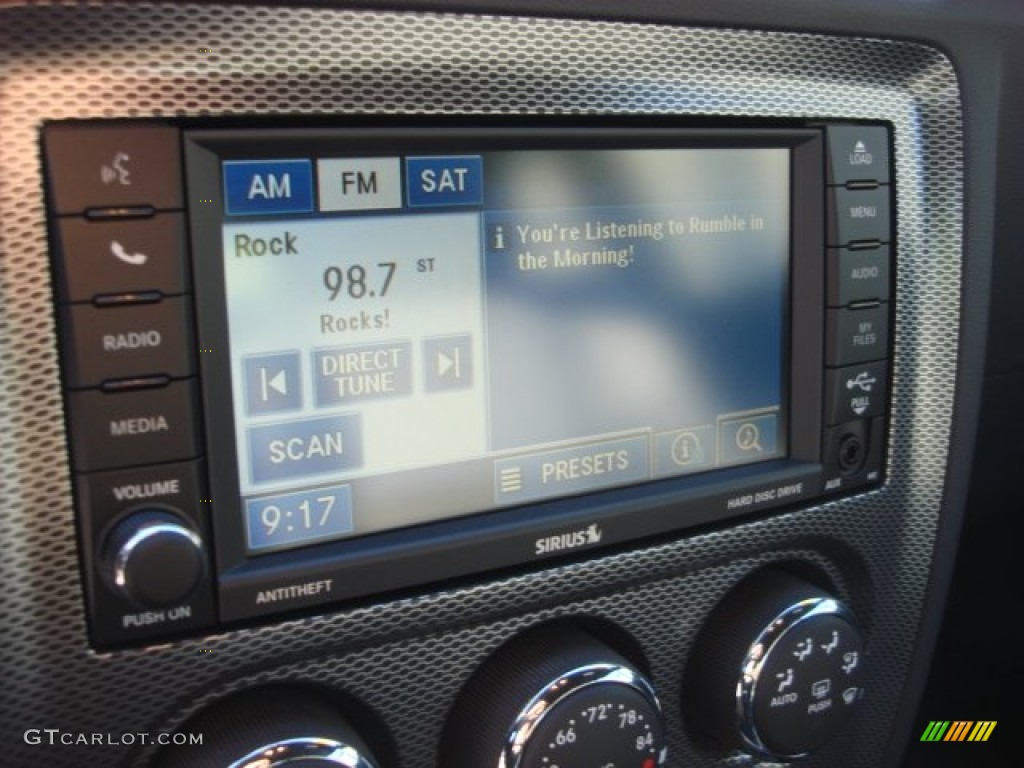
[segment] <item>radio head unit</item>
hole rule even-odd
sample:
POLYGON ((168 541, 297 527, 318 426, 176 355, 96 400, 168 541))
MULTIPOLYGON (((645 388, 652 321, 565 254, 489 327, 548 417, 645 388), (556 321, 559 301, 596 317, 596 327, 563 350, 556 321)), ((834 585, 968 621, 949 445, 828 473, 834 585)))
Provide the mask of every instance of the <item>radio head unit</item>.
MULTIPOLYGON (((63 253, 79 217, 188 228, 174 273, 186 275, 177 291, 158 285, 78 296, 58 253, 70 420, 96 640, 121 642, 383 592, 660 534, 879 483, 882 478, 892 238, 888 129, 880 125, 787 125, 698 128, 601 126, 276 128, 55 124, 47 132, 51 185, 59 187, 61 147, 72 137, 149 130, 183 159, 184 205, 104 205, 64 211, 55 194, 55 236, 63 253), (124 618, 156 607, 149 590, 128 591, 103 569, 131 578, 123 543, 144 529, 177 525, 185 533, 155 549, 191 563, 192 576, 162 593, 164 618, 151 624, 124 618), (81 309, 113 324, 96 342, 117 371, 88 372, 81 309), (161 449, 145 453, 163 418, 161 449), (157 406, 131 402, 160 392, 157 406)), ((147 270, 145 248, 117 239, 109 254, 121 270, 147 270)), ((117 185, 128 164, 113 153, 99 184, 117 185)))

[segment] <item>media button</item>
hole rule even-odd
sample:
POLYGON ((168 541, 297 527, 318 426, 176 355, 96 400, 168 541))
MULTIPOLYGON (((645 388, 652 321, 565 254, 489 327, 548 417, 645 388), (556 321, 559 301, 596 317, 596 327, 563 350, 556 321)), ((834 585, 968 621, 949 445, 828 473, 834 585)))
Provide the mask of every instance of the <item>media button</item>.
POLYGON ((84 218, 64 218, 58 220, 58 295, 64 302, 88 302, 101 295, 117 295, 156 291, 166 296, 186 293, 187 273, 185 223, 182 213, 163 213, 144 219, 91 220, 84 218))
POLYGON ((263 483, 278 480, 343 472, 361 467, 363 462, 362 427, 360 414, 344 414, 334 416, 250 427, 246 430, 250 460, 250 475, 253 483, 263 483))
POLYGON ((65 364, 67 382, 70 387, 93 387, 109 380, 133 378, 162 374, 174 378, 189 376, 194 372, 189 301, 179 296, 151 304, 117 306, 98 308, 91 305, 75 305, 67 308, 64 327, 66 333, 65 364))
POLYGON ((483 201, 483 169, 481 156, 456 156, 452 157, 408 157, 406 163, 408 206, 415 207, 468 206, 481 205, 483 201))
POLYGON ((246 215, 300 213, 312 213, 313 207, 312 163, 307 159, 290 160, 260 160, 224 161, 223 166, 223 177, 225 210, 228 215, 246 215))
POLYGON ((397 209, 402 208, 401 168, 400 157, 376 158, 321 159, 317 161, 318 171, 319 207, 322 212, 397 209))
POLYGON ((185 460, 196 457, 199 452, 196 418, 198 410, 194 381, 173 382, 166 387, 110 394, 94 390, 70 393, 68 401, 72 448, 76 471, 90 471, 185 460))

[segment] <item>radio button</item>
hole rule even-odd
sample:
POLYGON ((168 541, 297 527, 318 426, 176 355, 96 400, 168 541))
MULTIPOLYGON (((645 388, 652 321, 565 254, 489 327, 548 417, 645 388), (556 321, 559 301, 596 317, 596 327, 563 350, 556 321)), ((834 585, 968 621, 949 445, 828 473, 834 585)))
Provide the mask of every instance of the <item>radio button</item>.
POLYGON ((826 425, 833 425, 864 418, 868 418, 882 415, 886 399, 887 379, 887 365, 885 360, 862 365, 830 370, 826 374, 826 425))
POLYGON ((836 188, 829 191, 828 230, 828 245, 834 247, 843 247, 860 244, 885 243, 890 241, 891 220, 890 215, 890 189, 886 186, 870 189, 856 189, 836 188))
POLYGON ((195 384, 191 381, 174 382, 165 388, 109 394, 94 390, 70 393, 68 398, 73 458, 77 471, 88 471, 176 461, 197 457, 199 450, 196 417, 198 408, 195 384))
POLYGON ((888 305, 883 303, 875 306, 853 309, 844 308, 827 310, 826 353, 826 365, 832 367, 844 366, 886 358, 888 353, 888 305))
POLYGON ((826 128, 829 157, 828 183, 832 185, 843 185, 852 181, 875 181, 886 184, 890 179, 889 142, 888 130, 881 126, 833 125, 826 128))
POLYGON ((67 308, 65 318, 65 368, 68 387, 93 387, 109 380, 164 374, 173 378, 189 376, 194 372, 191 344, 192 334, 188 299, 180 297, 149 304, 98 308, 91 305, 78 305, 67 308))
POLYGON ((145 206, 163 210, 182 208, 181 165, 178 130, 170 126, 148 125, 56 125, 45 128, 44 139, 52 208, 57 214, 79 214, 88 209, 145 206))
POLYGON ((60 300, 67 302, 92 301, 96 296, 157 291, 165 295, 186 293, 187 277, 186 243, 184 217, 182 213, 167 213, 144 219, 114 219, 93 221, 85 218, 66 218, 58 220, 59 256, 57 260, 57 284, 60 300))

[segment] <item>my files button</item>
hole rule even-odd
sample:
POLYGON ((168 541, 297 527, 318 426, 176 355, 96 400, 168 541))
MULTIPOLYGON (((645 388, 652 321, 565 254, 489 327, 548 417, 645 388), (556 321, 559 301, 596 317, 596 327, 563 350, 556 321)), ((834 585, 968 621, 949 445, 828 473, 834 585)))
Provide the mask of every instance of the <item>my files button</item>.
POLYGON ((300 213, 313 212, 313 185, 311 160, 292 160, 224 161, 223 167, 224 196, 227 215, 246 215, 300 213))
POLYGON ((468 206, 483 204, 483 177, 482 158, 478 156, 448 156, 444 157, 410 157, 406 159, 408 206, 415 207, 468 206))

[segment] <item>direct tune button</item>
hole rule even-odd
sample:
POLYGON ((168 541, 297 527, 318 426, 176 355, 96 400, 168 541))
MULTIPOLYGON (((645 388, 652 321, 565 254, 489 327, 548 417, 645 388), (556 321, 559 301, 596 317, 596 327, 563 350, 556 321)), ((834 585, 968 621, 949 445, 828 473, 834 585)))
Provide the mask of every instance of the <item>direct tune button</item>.
POLYGON ((64 125, 48 125, 44 131, 45 158, 51 198, 51 207, 57 214, 80 214, 88 209, 148 206, 163 210, 182 208, 180 138, 177 128, 160 125, 64 125))
POLYGON ((133 513, 116 525, 106 539, 103 557, 110 585, 142 608, 158 608, 171 606, 182 602, 190 596, 205 574, 206 562, 202 541, 197 533, 175 514, 160 509, 148 509, 133 513))
POLYGON ((177 379, 194 373, 190 311, 189 301, 183 297, 163 299, 157 303, 98 308, 91 305, 75 305, 65 309, 65 369, 68 387, 93 387, 109 380, 141 377, 160 373, 177 379))
POLYGON ((70 393, 68 400, 73 454, 76 471, 90 471, 176 461, 194 458, 198 453, 197 427, 195 421, 198 407, 194 381, 180 381, 161 388, 109 394, 93 390, 70 393))
POLYGON ((65 302, 88 302, 99 296, 129 294, 155 291, 165 295, 186 293, 187 267, 184 215, 180 213, 165 213, 142 219, 120 219, 92 221, 84 218, 57 219, 58 257, 57 282, 60 299, 65 302))

